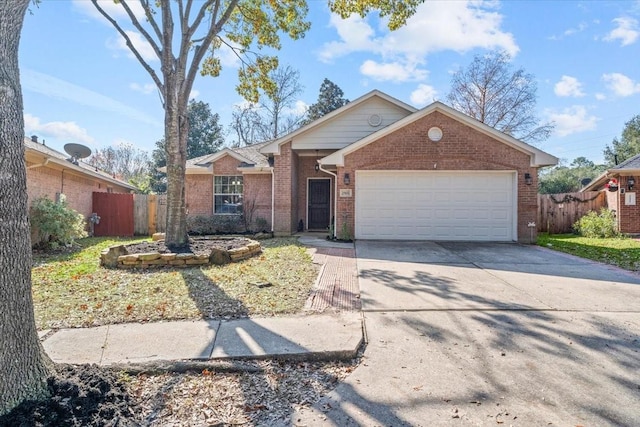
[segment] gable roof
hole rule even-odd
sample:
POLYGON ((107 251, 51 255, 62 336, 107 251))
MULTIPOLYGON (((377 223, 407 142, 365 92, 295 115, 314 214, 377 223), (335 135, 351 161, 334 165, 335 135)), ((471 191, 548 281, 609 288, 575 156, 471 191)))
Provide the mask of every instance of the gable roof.
POLYGON ((638 154, 610 168, 604 172, 580 190, 581 192, 588 191, 595 191, 606 184, 612 176, 621 175, 637 174, 640 175, 640 154, 638 154))
POLYGON ((292 132, 269 142, 259 151, 264 154, 280 154, 280 146, 299 135, 304 133, 321 125, 337 116, 357 107, 372 98, 377 97, 389 102, 398 107, 411 113, 415 112, 416 108, 409 105, 378 90, 373 90, 362 96, 310 123, 297 129, 292 132))
POLYGON ((38 165, 32 165, 27 167, 39 166, 43 166, 50 163, 58 165, 95 179, 99 179, 118 186, 131 190, 137 190, 137 188, 126 182, 115 178, 108 173, 99 169, 98 168, 80 160, 76 164, 68 160, 69 156, 41 143, 35 142, 25 136, 24 140, 25 150, 27 154, 35 154, 43 156, 43 163, 38 165))
POLYGON ((360 140, 321 159, 320 163, 324 165, 330 165, 343 166, 345 156, 375 141, 400 129, 403 127, 437 111, 456 120, 509 146, 530 155, 531 159, 531 166, 535 167, 556 165, 558 162, 558 158, 512 137, 454 109, 438 101, 437 101, 420 110, 360 140))
MULTIPOLYGON (((259 150, 271 141, 254 144, 249 146, 234 148, 225 148, 215 153, 205 155, 190 159, 186 161, 186 169, 193 172, 198 171, 208 171, 210 165, 224 156, 229 155, 245 165, 251 167, 268 167, 268 158, 263 154, 259 150)), ((166 167, 158 169, 163 172, 166 172, 166 167)))

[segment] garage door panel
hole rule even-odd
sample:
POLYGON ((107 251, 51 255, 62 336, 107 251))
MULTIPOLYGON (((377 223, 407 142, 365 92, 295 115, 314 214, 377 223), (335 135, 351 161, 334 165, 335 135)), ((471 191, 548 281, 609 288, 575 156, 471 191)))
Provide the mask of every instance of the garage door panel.
POLYGON ((366 171, 356 173, 356 238, 365 239, 446 240, 480 240, 513 241, 515 214, 515 192, 513 187, 514 173, 472 172, 388 171, 366 171))

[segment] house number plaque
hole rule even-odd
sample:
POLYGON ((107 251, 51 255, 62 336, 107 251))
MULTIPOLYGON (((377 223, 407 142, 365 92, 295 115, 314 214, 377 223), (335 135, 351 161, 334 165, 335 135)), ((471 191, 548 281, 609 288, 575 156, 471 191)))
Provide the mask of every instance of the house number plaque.
POLYGON ((339 192, 340 197, 347 198, 353 197, 352 196, 352 189, 340 189, 339 192))

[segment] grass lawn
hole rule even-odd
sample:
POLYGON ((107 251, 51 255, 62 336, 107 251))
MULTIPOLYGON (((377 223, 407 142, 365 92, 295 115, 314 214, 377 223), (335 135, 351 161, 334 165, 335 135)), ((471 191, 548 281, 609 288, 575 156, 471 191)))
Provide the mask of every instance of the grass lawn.
POLYGON ((205 318, 231 318, 252 315, 274 315, 295 313, 301 310, 319 272, 306 249, 298 244, 296 238, 282 238, 262 241, 263 253, 253 258, 224 266, 208 266, 195 268, 135 270, 105 269, 99 266, 99 254, 104 249, 117 244, 136 242, 142 239, 87 238, 76 242, 78 248, 71 253, 57 254, 34 254, 34 266, 32 270, 33 293, 36 321, 39 329, 66 327, 83 327, 125 322, 205 318), (271 283, 270 287, 259 287, 255 283, 271 283))
POLYGON ((630 238, 586 238, 571 234, 556 235, 538 234, 537 245, 559 251, 617 266, 627 270, 636 271, 640 270, 640 241, 630 238))

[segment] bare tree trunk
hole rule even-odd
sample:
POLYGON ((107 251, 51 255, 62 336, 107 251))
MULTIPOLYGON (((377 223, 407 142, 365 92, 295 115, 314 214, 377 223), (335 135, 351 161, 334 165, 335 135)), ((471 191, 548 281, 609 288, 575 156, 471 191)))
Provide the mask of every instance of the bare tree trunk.
POLYGON ((22 97, 19 78, 18 57, 19 40, 25 13, 30 0, 0 1, 0 241, 0 415, 8 412, 24 400, 44 397, 47 393, 46 379, 51 374, 53 367, 40 344, 35 323, 31 290, 31 247, 27 200, 26 172, 24 160, 24 129, 22 97))
MULTIPOLYGON (((186 201, 185 188, 186 152, 188 132, 187 105, 177 91, 173 92, 169 88, 165 98, 165 131, 166 141, 165 146, 167 162, 167 216, 165 241, 168 247, 174 249, 185 248, 188 244, 188 239, 186 223, 186 201)), ((177 87, 175 71, 172 70, 164 73, 166 87, 171 88, 177 87)))

